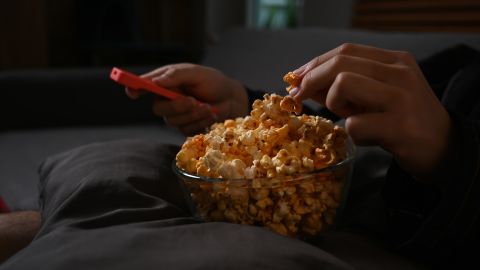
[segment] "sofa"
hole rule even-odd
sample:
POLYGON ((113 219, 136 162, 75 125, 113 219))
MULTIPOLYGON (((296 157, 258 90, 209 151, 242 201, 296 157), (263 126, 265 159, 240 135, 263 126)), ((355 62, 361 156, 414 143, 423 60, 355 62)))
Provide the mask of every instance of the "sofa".
MULTIPOLYGON (((38 209, 37 168, 46 157, 81 145, 127 138, 141 138, 157 140, 167 143, 180 145, 186 138, 176 130, 165 125, 161 119, 153 116, 151 112, 151 96, 134 101, 127 98, 121 87, 109 79, 110 67, 98 68, 31 70, 6 71, 0 72, 0 87, 2 94, 0 101, 1 118, 0 137, 0 194, 12 211, 38 209)), ((464 44, 480 50, 480 35, 465 33, 394 33, 336 29, 258 30, 239 28, 229 30, 222 34, 218 42, 209 47, 201 63, 221 70, 227 75, 238 79, 249 87, 269 92, 284 93, 283 74, 301 65, 312 58, 346 42, 367 44, 388 49, 409 51, 420 60, 441 50, 459 44, 464 44)), ((421 266, 388 251, 375 240, 365 240, 364 236, 348 236, 352 244, 358 248, 359 254, 342 254, 342 246, 338 244, 345 239, 345 231, 332 236, 326 245, 337 254, 359 268, 374 269, 389 266, 395 261, 396 269, 421 269, 421 266), (370 260, 365 260, 366 254, 380 253, 376 266, 369 265, 370 260)), ((359 182, 352 181, 352 189, 365 187, 383 177, 389 162, 389 155, 377 147, 359 147, 353 179, 363 179, 359 182)), ((123 67, 138 73, 142 73, 155 67, 123 67)), ((320 105, 307 101, 309 106, 316 107, 320 105)))

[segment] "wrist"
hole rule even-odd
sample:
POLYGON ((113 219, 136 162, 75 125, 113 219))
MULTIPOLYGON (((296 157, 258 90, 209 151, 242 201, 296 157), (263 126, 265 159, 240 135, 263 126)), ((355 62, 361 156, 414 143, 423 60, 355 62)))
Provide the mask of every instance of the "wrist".
POLYGON ((452 128, 452 121, 447 111, 446 110, 444 116, 438 118, 443 119, 440 123, 435 132, 426 132, 426 136, 422 136, 415 142, 411 142, 411 145, 405 147, 410 149, 410 156, 408 153, 398 154, 394 154, 394 156, 401 167, 408 171, 419 181, 427 183, 432 181, 438 177, 445 169, 449 162, 450 157, 450 153, 454 147, 455 140, 453 135, 454 131, 452 128))

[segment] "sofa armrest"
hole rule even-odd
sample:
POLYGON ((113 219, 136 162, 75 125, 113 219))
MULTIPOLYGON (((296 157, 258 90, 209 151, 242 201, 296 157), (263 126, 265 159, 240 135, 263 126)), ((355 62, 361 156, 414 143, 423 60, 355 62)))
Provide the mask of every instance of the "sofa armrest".
MULTIPOLYGON (((86 68, 84 69, 40 70, 10 71, 0 72, 0 89, 1 93, 0 104, 0 130, 48 127, 89 125, 121 124, 151 121, 160 121, 151 113, 151 97, 146 96, 136 101, 132 101, 124 94, 123 87, 115 83, 109 79, 110 68, 86 68)), ((136 72, 143 72, 143 69, 135 69, 136 72)))

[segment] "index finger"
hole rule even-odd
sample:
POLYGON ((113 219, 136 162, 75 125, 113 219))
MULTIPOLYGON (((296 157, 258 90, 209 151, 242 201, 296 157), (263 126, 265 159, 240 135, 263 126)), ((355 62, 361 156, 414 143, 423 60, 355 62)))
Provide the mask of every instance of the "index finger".
POLYGON ((343 56, 335 56, 328 61, 321 65, 317 66, 304 75, 300 85, 293 94, 293 98, 298 102, 309 98, 313 98, 317 101, 324 104, 328 93, 329 89, 339 75, 346 72, 360 75, 390 85, 400 86, 403 85, 405 76, 402 75, 407 73, 397 65, 385 64, 364 58, 341 55, 343 56))
POLYGON ((314 58, 306 64, 299 68, 294 71, 293 72, 299 76, 302 77, 311 70, 320 65, 328 61, 334 57, 339 55, 359 57, 379 62, 386 64, 393 64, 398 62, 398 57, 394 51, 379 48, 366 45, 347 43, 341 45, 321 55, 314 58))
POLYGON ((153 109, 155 114, 159 116, 164 116, 168 117, 176 115, 183 114, 192 110, 198 110, 197 103, 193 97, 186 96, 173 100, 165 100, 161 98, 155 98, 153 109))
POLYGON ((183 86, 189 86, 197 84, 208 77, 204 75, 205 68, 194 64, 186 63, 182 63, 163 67, 161 70, 157 71, 155 75, 152 78, 153 82, 160 83, 165 87, 169 88, 183 86))
POLYGON ((165 66, 163 66, 153 70, 144 74, 140 75, 141 78, 143 78, 147 79, 152 80, 156 77, 160 76, 166 72, 169 68, 169 65, 165 66))

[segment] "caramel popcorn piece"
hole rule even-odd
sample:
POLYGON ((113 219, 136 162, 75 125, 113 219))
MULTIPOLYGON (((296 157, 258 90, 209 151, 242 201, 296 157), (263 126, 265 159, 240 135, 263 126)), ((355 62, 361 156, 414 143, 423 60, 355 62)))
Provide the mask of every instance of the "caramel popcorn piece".
POLYGON ((293 112, 297 115, 299 115, 301 113, 302 109, 302 104, 300 103, 301 104, 296 103, 292 97, 288 96, 286 96, 280 103, 280 108, 285 111, 292 112, 293 112))
POLYGON ((285 74, 283 78, 284 82, 288 83, 289 85, 286 89, 288 93, 294 88, 299 86, 301 82, 301 78, 299 76, 292 72, 287 72, 289 73, 285 74))

